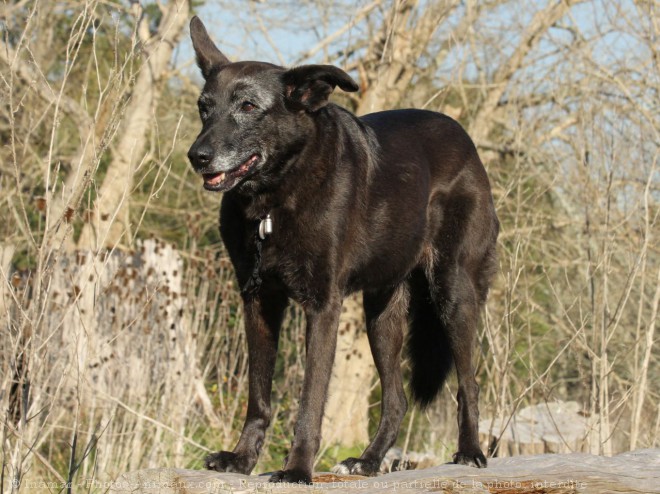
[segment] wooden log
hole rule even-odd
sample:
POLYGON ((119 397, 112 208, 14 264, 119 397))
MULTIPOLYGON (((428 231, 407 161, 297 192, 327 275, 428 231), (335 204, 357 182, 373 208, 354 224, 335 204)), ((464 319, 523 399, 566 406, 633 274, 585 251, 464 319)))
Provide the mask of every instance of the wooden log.
POLYGON ((325 473, 315 474, 313 486, 268 483, 268 475, 248 476, 238 474, 166 468, 142 470, 121 475, 115 482, 90 486, 106 489, 113 494, 201 494, 304 493, 325 492, 335 494, 361 493, 366 494, 403 492, 416 493, 427 492, 485 494, 591 494, 614 493, 647 494, 660 493, 660 449, 645 449, 609 457, 597 456, 583 453, 535 455, 492 459, 487 470, 448 464, 425 469, 397 472, 371 478, 356 476, 341 476, 325 473))

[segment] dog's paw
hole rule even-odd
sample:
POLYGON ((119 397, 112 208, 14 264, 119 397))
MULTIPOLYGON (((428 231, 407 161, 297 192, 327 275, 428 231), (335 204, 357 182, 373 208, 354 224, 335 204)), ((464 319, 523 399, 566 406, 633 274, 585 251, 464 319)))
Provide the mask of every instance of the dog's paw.
POLYGON ((221 472, 231 472, 249 474, 252 469, 251 461, 232 452, 220 451, 207 456, 205 460, 205 469, 221 472))
POLYGON ((456 452, 453 456, 453 462, 456 464, 470 466, 478 468, 486 468, 487 464, 487 460, 481 451, 477 450, 477 451, 468 453, 460 452, 456 452))
POLYGON ((331 471, 336 474, 343 475, 353 474, 351 475, 375 476, 379 473, 380 462, 372 460, 366 460, 354 458, 349 458, 334 466, 331 471))
POLYGON ((276 472, 270 477, 269 481, 276 483, 284 483, 307 484, 312 484, 312 480, 311 473, 302 470, 294 469, 289 470, 281 470, 276 472))

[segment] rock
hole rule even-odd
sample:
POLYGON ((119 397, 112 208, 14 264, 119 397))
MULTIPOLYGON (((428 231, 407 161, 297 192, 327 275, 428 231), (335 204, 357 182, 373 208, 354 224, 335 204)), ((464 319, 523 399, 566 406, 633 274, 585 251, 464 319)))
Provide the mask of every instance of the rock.
POLYGON ((581 407, 575 402, 556 401, 530 406, 519 410, 511 417, 499 419, 487 419, 480 421, 479 428, 482 438, 490 445, 489 451, 499 457, 526 454, 582 452, 598 453, 589 449, 598 444, 597 416, 588 416, 581 412, 581 407))

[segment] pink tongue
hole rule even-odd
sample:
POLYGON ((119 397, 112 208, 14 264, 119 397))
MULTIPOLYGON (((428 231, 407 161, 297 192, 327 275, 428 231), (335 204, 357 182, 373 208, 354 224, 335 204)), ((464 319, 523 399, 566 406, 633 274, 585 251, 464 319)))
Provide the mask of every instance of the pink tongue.
POLYGON ((221 182, 224 178, 225 174, 223 173, 220 173, 216 174, 205 174, 204 177, 205 182, 210 185, 216 185, 221 182))

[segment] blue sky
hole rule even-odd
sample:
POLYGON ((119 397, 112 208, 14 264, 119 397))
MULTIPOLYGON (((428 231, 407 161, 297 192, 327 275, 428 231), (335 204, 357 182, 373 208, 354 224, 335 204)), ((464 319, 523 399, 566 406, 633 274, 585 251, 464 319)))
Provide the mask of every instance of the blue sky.
MULTIPOLYGON (((346 24, 362 6, 370 4, 371 0, 361 0, 357 2, 324 0, 295 2, 284 0, 210 0, 197 11, 212 36, 223 52, 233 60, 257 59, 291 66, 301 53, 315 45, 318 41, 346 24), (274 25, 266 33, 264 24, 274 25)), ((558 28, 551 30, 544 46, 550 51, 555 43, 569 43, 572 39, 568 28, 577 28, 587 38, 599 36, 600 40, 592 45, 593 55, 602 61, 624 60, 628 57, 643 57, 636 39, 631 35, 611 27, 628 22, 627 15, 635 10, 632 0, 595 0, 573 7, 558 28)), ((548 1, 535 0, 528 2, 508 2, 497 9, 493 9, 479 21, 478 30, 498 32, 507 45, 477 47, 479 52, 472 54, 482 58, 488 70, 488 62, 503 58, 515 48, 517 38, 536 11, 547 5, 548 1)), ((332 54, 350 45, 357 38, 364 39, 367 35, 363 22, 341 35, 330 48, 332 54)), ((177 59, 179 65, 192 60, 192 49, 187 36, 180 49, 177 59)), ((457 50, 448 60, 444 70, 449 70, 459 57, 470 56, 457 50)), ((460 6, 455 16, 447 21, 454 24, 464 12, 460 6)), ((306 62, 319 62, 323 56, 322 52, 306 62)), ((437 35, 440 40, 445 30, 441 25, 437 35)), ((553 63, 550 56, 548 63, 553 63)))

